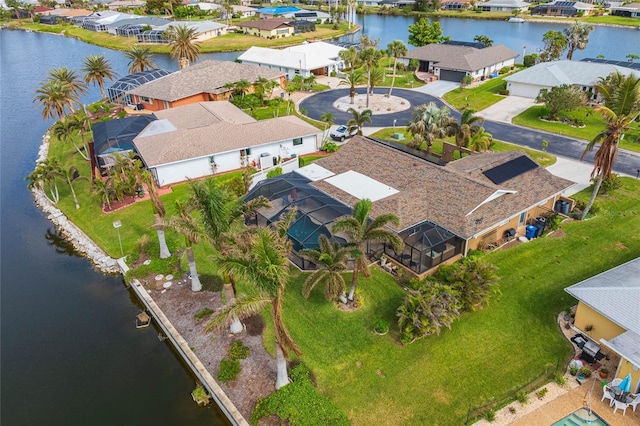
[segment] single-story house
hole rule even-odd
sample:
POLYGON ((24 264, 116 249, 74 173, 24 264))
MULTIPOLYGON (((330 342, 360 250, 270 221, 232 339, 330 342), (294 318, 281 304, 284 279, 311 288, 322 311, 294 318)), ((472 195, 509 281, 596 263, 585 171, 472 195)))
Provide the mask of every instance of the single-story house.
POLYGON ((258 121, 227 101, 218 102, 200 102, 156 112, 158 120, 151 123, 132 141, 144 164, 153 174, 158 185, 162 186, 250 166, 262 169, 275 166, 281 161, 288 159, 297 160, 297 156, 317 151, 320 131, 296 116, 288 116, 258 121))
MULTIPOLYGON (((242 79, 252 83, 261 78, 274 81, 282 86, 284 82, 283 73, 275 70, 270 70, 255 66, 228 61, 220 61, 208 60, 190 66, 165 76, 141 85, 127 92, 131 104, 142 104, 145 109, 157 111, 197 102, 210 101, 228 100, 232 93, 233 89, 232 85, 242 79)), ((247 91, 252 92, 254 87, 250 87, 247 91)))
POLYGON ((245 34, 252 35, 264 38, 279 38, 293 36, 295 31, 293 26, 289 24, 290 19, 282 18, 274 18, 270 19, 265 19, 241 22, 235 25, 245 34))
POLYGON ((108 4, 108 8, 111 10, 116 10, 120 8, 127 9, 142 8, 146 6, 146 0, 116 0, 108 4))
POLYGON ((126 37, 136 37, 149 27, 156 28, 169 25, 173 22, 169 20, 161 18, 144 16, 140 16, 135 18, 119 20, 111 24, 107 25, 107 32, 111 34, 126 37))
POLYGON ((340 58, 339 53, 345 48, 326 42, 313 42, 282 49, 265 48, 253 46, 244 53, 238 57, 238 61, 244 64, 249 64, 283 72, 290 81, 297 75, 307 77, 311 75, 329 75, 334 71, 338 72, 344 68, 344 61, 340 58))
POLYGON ((150 82, 170 74, 170 72, 163 69, 152 69, 141 72, 130 74, 115 81, 107 88, 107 94, 110 102, 115 102, 126 105, 133 104, 131 97, 127 95, 128 91, 138 87, 143 84, 150 82))
POLYGON ((573 327, 577 331, 594 342, 602 345, 602 349, 613 351, 622 358, 613 376, 623 378, 629 373, 632 379, 631 392, 636 393, 640 391, 640 278, 640 257, 632 260, 568 287, 565 291, 578 300, 573 327))
POLYGON ((325 12, 319 11, 303 10, 298 12, 293 12, 284 14, 283 17, 294 20, 301 21, 307 21, 315 23, 319 20, 323 23, 329 20, 333 20, 330 14, 325 12))
POLYGON ((256 9, 248 6, 238 5, 232 5, 233 13, 233 14, 242 18, 251 17, 255 16, 255 13, 256 9))
POLYGON ((273 19, 271 18, 282 16, 289 13, 293 13, 302 11, 298 8, 293 6, 279 6, 277 7, 265 7, 256 9, 256 16, 265 19, 273 19))
POLYGON ((625 75, 633 73, 632 69, 610 64, 579 61, 562 60, 558 61, 540 63, 504 78, 507 83, 506 87, 511 95, 532 98, 537 97, 541 89, 548 89, 565 84, 576 86, 585 92, 589 94, 590 99, 597 99, 597 93, 593 93, 593 86, 600 78, 604 78, 614 72, 619 72, 625 75))
POLYGON ((501 242, 506 232, 525 236, 526 226, 541 214, 551 211, 556 200, 573 182, 554 176, 536 163, 523 151, 477 154, 444 165, 436 164, 397 145, 356 135, 338 151, 275 181, 270 179, 259 183, 247 196, 247 200, 262 194, 272 200, 271 207, 259 211, 258 223, 269 223, 277 218, 282 211, 294 205, 299 209, 300 219, 311 223, 307 226, 294 224, 291 235, 296 249, 317 246, 318 233, 308 231, 320 223, 326 228, 318 232, 326 234, 335 220, 344 214, 338 206, 352 208, 360 199, 369 198, 373 204, 371 213, 374 218, 382 214, 393 213, 399 218, 399 225, 391 228, 404 240, 404 248, 397 253, 392 247, 377 243, 368 244, 367 252, 378 256, 382 253, 420 275, 445 262, 451 262, 484 245, 501 242))
POLYGON ((529 3, 523 1, 517 0, 489 0, 489 1, 480 3, 477 5, 482 11, 487 12, 507 12, 511 13, 516 10, 523 12, 527 11, 530 5, 529 3))
POLYGON ((109 27, 117 27, 117 21, 143 18, 141 16, 111 11, 101 11, 99 12, 95 12, 88 16, 83 17, 79 24, 83 28, 91 31, 102 32, 107 31, 109 27))
POLYGON ((596 9, 595 5, 577 1, 556 0, 551 3, 544 3, 534 7, 530 10, 532 15, 561 16, 567 17, 582 16, 592 14, 596 9))
POLYGON ((470 0, 444 0, 446 1, 442 1, 441 5, 443 10, 466 10, 470 8, 470 0))
POLYGON ((612 6, 610 10, 610 14, 614 16, 631 17, 636 18, 640 18, 640 3, 629 3, 631 4, 626 4, 618 6, 612 6))
POLYGON ((439 44, 431 44, 411 50, 403 59, 407 64, 410 59, 420 60, 418 71, 431 73, 439 79, 448 81, 461 82, 466 75, 470 75, 475 80, 487 78, 496 75, 504 67, 513 67, 517 53, 503 45, 495 45, 488 47, 478 44, 469 45, 464 43, 455 44, 459 42, 445 43, 439 44))

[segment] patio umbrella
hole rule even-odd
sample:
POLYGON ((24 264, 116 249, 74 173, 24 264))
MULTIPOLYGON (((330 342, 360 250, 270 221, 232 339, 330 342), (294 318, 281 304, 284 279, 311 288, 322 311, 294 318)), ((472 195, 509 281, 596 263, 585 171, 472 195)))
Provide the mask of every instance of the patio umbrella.
POLYGON ((630 391, 631 383, 631 375, 629 374, 627 374, 621 383, 618 385, 620 389, 624 392, 628 392, 630 391))

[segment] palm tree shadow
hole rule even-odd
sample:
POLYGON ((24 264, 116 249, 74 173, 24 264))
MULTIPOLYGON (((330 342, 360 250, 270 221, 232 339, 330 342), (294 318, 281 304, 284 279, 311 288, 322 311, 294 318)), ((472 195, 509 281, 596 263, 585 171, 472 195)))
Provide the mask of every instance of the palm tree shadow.
POLYGON ((56 253, 61 254, 65 254, 69 256, 76 257, 83 257, 75 249, 73 246, 60 231, 56 229, 48 228, 45 234, 45 240, 47 241, 47 245, 56 247, 55 248, 56 253))

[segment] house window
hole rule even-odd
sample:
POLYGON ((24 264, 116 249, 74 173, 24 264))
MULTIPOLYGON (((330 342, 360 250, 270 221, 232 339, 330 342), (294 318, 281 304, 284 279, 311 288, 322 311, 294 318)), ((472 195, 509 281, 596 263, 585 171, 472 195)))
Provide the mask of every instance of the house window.
POLYGON ((524 226, 526 219, 526 212, 522 212, 520 215, 519 219, 518 224, 519 227, 524 226))
POLYGON ((293 145, 295 146, 302 145, 303 143, 303 142, 302 138, 297 138, 293 139, 293 145))
POLYGON ((148 104, 151 104, 152 102, 151 98, 144 96, 140 96, 141 101, 148 104))

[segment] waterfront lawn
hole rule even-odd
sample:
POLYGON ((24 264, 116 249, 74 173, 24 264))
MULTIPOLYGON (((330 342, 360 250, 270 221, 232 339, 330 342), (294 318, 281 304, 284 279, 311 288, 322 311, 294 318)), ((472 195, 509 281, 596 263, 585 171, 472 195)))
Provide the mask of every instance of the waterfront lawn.
MULTIPOLYGON (((516 150, 523 150, 535 160, 539 164, 544 167, 548 167, 556 162, 556 157, 548 153, 531 149, 499 140, 495 140, 491 151, 500 152, 516 150)), ((395 132, 405 134, 405 139, 401 140, 397 140, 392 137, 394 130, 393 128, 384 128, 370 135, 371 137, 405 145, 411 140, 411 135, 406 127, 396 127, 395 132)), ((443 148, 443 141, 437 138, 431 147, 434 154, 441 155, 443 148)), ((455 143, 453 137, 445 139, 451 143, 455 143)), ((456 159, 458 154, 456 153, 456 159)))
MULTIPOLYGON (((623 177, 624 187, 610 196, 598 198, 602 208, 596 217, 588 221, 573 221, 563 224, 564 236, 555 238, 543 237, 530 243, 486 255, 487 260, 497 265, 502 294, 494 297, 484 310, 465 314, 439 336, 432 336, 403 347, 398 341, 398 329, 393 314, 403 297, 402 291, 390 276, 375 268, 372 278, 359 280, 359 288, 364 296, 364 308, 354 312, 343 312, 324 300, 319 288, 307 301, 300 295, 303 276, 296 278, 288 287, 284 302, 284 317, 293 337, 304 353, 303 360, 313 370, 320 391, 347 413, 353 424, 440 424, 445 425, 464 424, 469 409, 493 401, 500 401, 516 389, 557 366, 562 371, 573 353, 572 347, 560 333, 556 321, 557 313, 576 302, 563 290, 568 286, 640 255, 640 234, 628 230, 640 228, 640 181, 623 177), (391 332, 384 337, 371 333, 372 322, 379 317, 392 321, 391 332)), ((576 196, 585 201, 591 193, 587 190, 576 196)))
MULTIPOLYGON (((569 117, 581 120, 586 126, 579 128, 562 123, 542 121, 538 118, 545 114, 545 107, 541 105, 531 107, 513 118, 512 122, 519 125, 549 132, 568 136, 589 141, 593 139, 606 125, 604 118, 599 114, 594 112, 591 107, 583 107, 573 111, 563 114, 569 117)), ((636 122, 631 124, 629 131, 625 133, 625 137, 619 143, 619 148, 640 152, 640 143, 637 142, 640 137, 640 124, 636 122)))
POLYGON ((497 94, 506 86, 502 76, 485 81, 483 84, 473 88, 457 88, 445 94, 442 98, 461 112, 467 107, 476 111, 480 111, 504 99, 504 96, 497 94))

